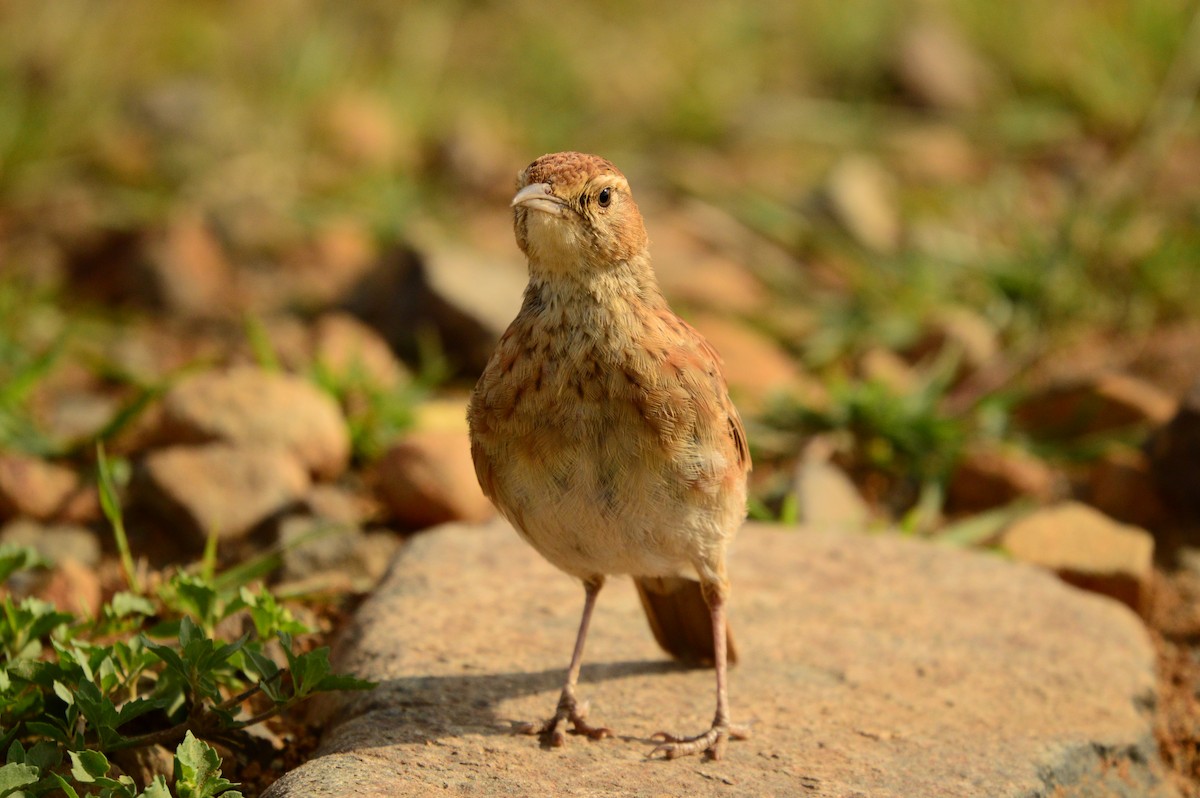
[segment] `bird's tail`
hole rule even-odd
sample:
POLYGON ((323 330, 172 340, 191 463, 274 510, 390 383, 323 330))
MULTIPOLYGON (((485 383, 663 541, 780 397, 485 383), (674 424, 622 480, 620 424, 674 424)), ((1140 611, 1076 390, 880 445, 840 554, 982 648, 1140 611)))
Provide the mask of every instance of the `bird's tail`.
MULTIPOLYGON (((673 657, 682 661, 712 665, 715 654, 711 615, 699 581, 683 577, 634 578, 635 584, 653 634, 660 646, 673 657)), ((727 626, 727 660, 730 665, 736 663, 738 658, 731 631, 727 626)))

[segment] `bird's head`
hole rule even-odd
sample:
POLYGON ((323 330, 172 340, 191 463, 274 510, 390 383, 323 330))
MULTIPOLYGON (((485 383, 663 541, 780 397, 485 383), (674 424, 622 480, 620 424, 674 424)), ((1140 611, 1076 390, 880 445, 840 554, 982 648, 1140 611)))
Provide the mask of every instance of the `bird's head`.
POLYGON ((596 156, 573 152, 547 154, 532 162, 518 175, 517 192, 512 201, 517 243, 536 268, 550 271, 595 270, 629 262, 646 252, 647 237, 641 215, 624 176, 610 161, 596 156))

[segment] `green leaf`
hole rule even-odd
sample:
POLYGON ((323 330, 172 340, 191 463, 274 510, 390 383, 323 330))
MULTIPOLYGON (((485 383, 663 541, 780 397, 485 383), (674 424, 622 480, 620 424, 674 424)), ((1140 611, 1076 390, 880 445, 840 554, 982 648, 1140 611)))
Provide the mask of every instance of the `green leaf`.
POLYGON ((107 775, 109 768, 109 764, 105 756, 101 752, 90 750, 83 751, 70 751, 69 755, 72 763, 71 774, 78 781, 84 783, 94 783, 99 779, 107 775))
POLYGON ((154 777, 154 779, 137 798, 172 798, 169 788, 164 778, 160 775, 154 777))
POLYGON ((329 674, 332 669, 328 659, 329 647, 322 647, 301 655, 292 660, 291 667, 296 697, 301 698, 313 692, 317 684, 329 674))
POLYGON ((43 771, 48 771, 58 766, 62 759, 62 752, 57 744, 44 740, 35 744, 25 755, 25 763, 37 767, 43 771))
POLYGON ((219 795, 228 798, 241 798, 241 793, 228 789, 236 785, 221 777, 220 758, 215 749, 188 731, 183 742, 176 749, 175 773, 176 781, 175 788, 179 798, 214 798, 219 795))
POLYGON ((68 798, 79 798, 78 794, 72 785, 58 773, 52 773, 51 776, 58 786, 68 798))
POLYGON ((193 616, 204 626, 210 626, 217 620, 216 613, 218 597, 215 589, 197 578, 186 574, 178 574, 170 581, 174 592, 173 598, 177 609, 193 616))
POLYGON ((64 684, 60 681, 56 680, 53 685, 54 693, 65 703, 69 706, 74 703, 74 693, 64 684))
POLYGON ((40 778, 40 770, 34 765, 13 762, 0 766, 0 796, 8 795, 23 787, 36 783, 40 778))
POLYGON ((162 644, 156 643, 143 636, 142 640, 145 647, 166 664, 170 669, 175 671, 186 680, 189 674, 188 668, 179 654, 170 646, 162 644))
POLYGON ((44 558, 33 548, 29 546, 20 546, 10 543, 0 544, 0 583, 4 582, 11 574, 19 570, 23 570, 47 565, 48 561, 44 558))
POLYGON ((25 751, 19 740, 14 740, 6 755, 6 764, 21 764, 25 763, 26 759, 25 751))
POLYGON ((31 734, 42 736, 50 739, 65 746, 69 746, 71 742, 70 736, 67 731, 51 723, 40 721, 28 721, 25 725, 26 730, 31 734))
POLYGON ((114 595, 109 604, 114 617, 121 618, 133 615, 151 616, 155 614, 155 605, 148 599, 130 592, 122 591, 114 595))
POLYGON ((120 708, 116 726, 120 727, 136 718, 153 711, 167 708, 171 702, 164 698, 149 698, 141 697, 123 704, 120 708))

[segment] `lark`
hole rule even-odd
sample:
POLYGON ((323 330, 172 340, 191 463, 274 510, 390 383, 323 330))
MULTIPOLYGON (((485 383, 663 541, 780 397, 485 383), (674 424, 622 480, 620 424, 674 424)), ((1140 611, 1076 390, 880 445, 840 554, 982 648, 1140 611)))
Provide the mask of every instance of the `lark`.
POLYGON ((652 270, 646 228, 625 176, 606 158, 566 151, 539 157, 520 172, 512 205, 516 242, 528 259, 529 279, 520 311, 503 336, 473 392, 468 411, 473 459, 481 488, 526 541, 553 565, 583 582, 585 602, 573 653, 555 714, 546 722, 525 727, 555 747, 564 744, 566 729, 597 739, 612 735, 607 727, 590 725, 576 689, 589 623, 607 576, 632 575, 655 638, 674 657, 713 663, 716 673, 716 712, 710 728, 696 736, 653 735, 658 745, 649 753, 670 758, 704 752, 719 760, 729 739, 743 739, 747 730, 731 723, 727 683, 728 665, 737 658, 727 628, 726 548, 745 518, 747 474, 752 466, 743 425, 730 399, 717 351, 668 307, 652 270))

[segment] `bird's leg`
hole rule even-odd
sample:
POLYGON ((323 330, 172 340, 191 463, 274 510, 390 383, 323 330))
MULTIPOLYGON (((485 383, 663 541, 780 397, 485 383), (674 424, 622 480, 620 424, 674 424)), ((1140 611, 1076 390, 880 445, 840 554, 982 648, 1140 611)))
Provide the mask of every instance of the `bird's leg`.
POLYGON ((649 753, 649 757, 661 753, 667 760, 706 751, 713 760, 722 759, 728 739, 740 740, 747 739, 750 735, 748 727, 733 725, 730 720, 727 681, 727 643, 725 609, 727 586, 723 583, 703 583, 704 597, 709 605, 713 629, 714 660, 716 675, 717 709, 712 725, 706 732, 692 737, 677 736, 662 731, 652 736, 661 743, 649 753))
POLYGON ((584 582, 585 603, 566 680, 554 716, 541 724, 527 724, 519 728, 523 733, 540 735, 545 743, 555 747, 563 746, 565 739, 564 726, 570 721, 573 733, 585 735, 592 739, 601 739, 612 736, 612 731, 605 727, 592 726, 585 722, 588 707, 586 703, 578 704, 575 694, 575 687, 579 676, 586 638, 598 594, 604 583, 603 575, 584 582))

